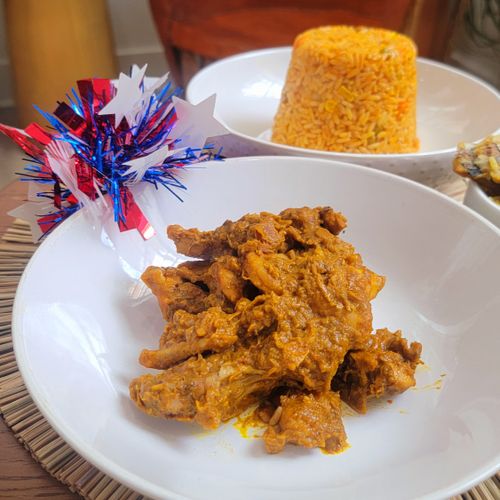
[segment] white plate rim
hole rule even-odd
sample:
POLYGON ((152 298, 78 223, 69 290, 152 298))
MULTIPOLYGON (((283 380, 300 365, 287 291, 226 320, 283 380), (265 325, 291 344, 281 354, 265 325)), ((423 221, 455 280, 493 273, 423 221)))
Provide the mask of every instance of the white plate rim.
MULTIPOLYGON (((314 153, 323 156, 325 159, 329 157, 333 160, 337 159, 340 161, 345 158, 364 160, 382 159, 423 158, 439 155, 447 155, 455 151, 456 147, 423 152, 407 153, 374 154, 338 152, 304 148, 271 142, 260 138, 247 135, 240 132, 227 125, 225 122, 219 119, 223 126, 232 134, 246 141, 254 142, 264 146, 269 146, 278 147, 284 151, 289 151, 298 154, 314 153)), ((196 73, 188 83, 185 94, 188 102, 193 102, 191 98, 192 86, 208 72, 231 61, 246 59, 261 55, 279 54, 289 52, 293 46, 283 46, 279 47, 249 51, 227 57, 210 64, 196 73)), ((484 87, 491 92, 500 100, 500 92, 492 85, 478 77, 458 68, 453 67, 447 64, 422 57, 417 57, 417 61, 425 64, 429 66, 433 66, 456 74, 473 81, 480 86, 484 87)), ((483 138, 480 137, 475 140, 470 142, 477 142, 483 138)), ((493 135, 497 131, 492 131, 493 135)))
MULTIPOLYGON (((118 465, 101 453, 95 450, 71 431, 68 425, 57 417, 37 391, 35 378, 30 367, 23 343, 22 317, 19 292, 22 288, 32 266, 36 265, 40 255, 39 249, 51 246, 65 232, 84 215, 79 211, 71 216, 61 224, 44 240, 33 254, 24 270, 18 285, 12 311, 12 339, 17 365, 25 385, 36 406, 51 426, 73 450, 98 469, 120 483, 140 493, 153 498, 163 499, 167 493, 168 498, 174 500, 189 500, 189 498, 156 485, 118 465)), ((255 156, 253 157, 238 157, 222 160, 226 163, 236 163, 240 160, 251 161, 271 161, 275 159, 296 162, 304 161, 325 164, 331 168, 333 163, 338 168, 363 170, 366 175, 379 176, 399 183, 412 185, 416 189, 422 191, 464 211, 485 224, 500 238, 500 229, 475 211, 450 197, 418 182, 383 171, 345 162, 316 158, 279 156, 255 156)), ((499 455, 477 471, 473 471, 464 479, 427 495, 419 500, 438 500, 456 495, 468 490, 496 473, 500 466, 500 452, 499 455)))

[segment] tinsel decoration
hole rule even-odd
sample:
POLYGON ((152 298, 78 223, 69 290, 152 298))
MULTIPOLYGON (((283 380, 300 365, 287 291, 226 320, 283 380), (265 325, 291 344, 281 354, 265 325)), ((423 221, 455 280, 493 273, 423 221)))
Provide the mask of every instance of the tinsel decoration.
POLYGON ((135 184, 145 182, 168 191, 180 199, 178 192, 187 188, 175 175, 182 169, 209 159, 219 159, 220 155, 206 144, 207 138, 227 133, 226 129, 213 118, 215 95, 194 106, 177 97, 178 92, 165 75, 157 80, 145 79, 146 66, 139 68, 134 65, 129 76, 121 73, 117 81, 106 79, 85 79, 77 82, 78 93, 74 89, 64 102, 59 102, 53 114, 39 110, 50 124, 50 131, 32 123, 23 130, 0 124, 0 130, 18 144, 26 154, 27 163, 20 180, 30 182, 28 201, 12 211, 11 215, 27 220, 31 225, 34 238, 38 239, 48 234, 59 224, 77 211, 83 208, 99 219, 112 206, 114 219, 121 231, 137 229, 145 240, 154 235, 154 230, 137 204, 130 188, 135 184))

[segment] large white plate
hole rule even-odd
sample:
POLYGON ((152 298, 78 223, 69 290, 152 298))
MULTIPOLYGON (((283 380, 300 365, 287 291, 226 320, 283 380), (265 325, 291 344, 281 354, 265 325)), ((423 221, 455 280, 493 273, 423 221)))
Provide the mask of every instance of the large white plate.
MULTIPOLYGON (((236 55, 214 63, 200 71, 189 83, 186 90, 186 98, 196 104, 212 94, 217 93, 215 116, 254 154, 296 155, 339 160, 365 165, 400 175, 436 187, 452 179, 454 175, 450 167, 457 144, 462 141, 471 142, 483 138, 499 128, 500 94, 491 86, 471 75, 452 67, 422 58, 417 60, 418 82, 417 123, 421 147, 420 152, 415 154, 358 154, 330 152, 294 147, 270 142, 270 130, 277 110, 291 55, 291 47, 255 51, 236 55)), ((232 154, 231 145, 225 147, 227 153, 232 154)))
MULTIPOLYGON (((125 484, 149 496, 160 498, 232 499, 310 499, 371 497, 383 499, 440 498, 462 491, 495 472, 500 464, 500 392, 498 313, 500 306, 500 231, 468 209, 424 187, 398 177, 353 165, 298 158, 247 158, 207 164, 205 168, 190 171, 184 180, 189 188, 182 203, 164 191, 158 197, 166 222, 208 229, 252 211, 278 211, 287 207, 329 205, 345 213, 350 223, 344 237, 355 244, 369 266, 388 277, 388 283, 374 303, 375 327, 402 328, 407 338, 421 340, 427 369, 418 370, 418 388, 372 409, 367 415, 344 418, 351 447, 341 455, 327 456, 318 451, 289 447, 281 455, 265 455, 261 441, 243 439, 231 424, 209 434, 192 425, 155 419, 140 413, 128 398, 128 382, 143 371, 136 360, 142 347, 156 345, 163 326, 154 298, 137 303, 128 294, 134 284, 114 251, 103 244, 81 215, 74 216, 61 226, 39 248, 24 273, 15 301, 13 329, 16 355, 24 380, 41 411, 66 441, 93 464, 125 484)), ((178 258, 171 246, 168 256, 173 264, 178 258)))

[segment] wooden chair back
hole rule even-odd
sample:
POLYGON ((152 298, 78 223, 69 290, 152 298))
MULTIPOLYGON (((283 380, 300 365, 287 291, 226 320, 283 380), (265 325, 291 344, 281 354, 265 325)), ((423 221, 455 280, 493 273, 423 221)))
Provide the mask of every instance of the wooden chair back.
POLYGON ((417 42, 420 55, 437 59, 443 59, 450 30, 458 9, 459 0, 259 0, 150 0, 152 13, 173 77, 179 85, 185 86, 192 75, 206 64, 220 58, 244 51, 269 47, 291 45, 296 35, 309 28, 332 24, 344 24, 382 27, 408 34, 417 42))

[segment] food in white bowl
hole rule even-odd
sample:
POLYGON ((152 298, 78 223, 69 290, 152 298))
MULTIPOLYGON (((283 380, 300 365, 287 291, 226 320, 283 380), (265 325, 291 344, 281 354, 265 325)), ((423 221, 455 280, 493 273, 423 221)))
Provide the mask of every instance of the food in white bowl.
POLYGON ((453 165, 453 169, 457 174, 470 179, 466 193, 464 203, 485 217, 500 228, 500 135, 488 137, 476 144, 460 143, 453 165))
MULTIPOLYGON (((33 256, 20 283, 13 310, 13 334, 16 357, 25 382, 38 407, 61 436, 74 449, 102 471, 151 498, 256 499, 354 499, 368 491, 371 497, 392 500, 407 498, 439 499, 453 496, 495 473, 500 465, 498 337, 500 231, 466 208, 426 187, 386 173, 349 164, 306 158, 237 158, 205 164, 199 169, 186 169, 183 180, 187 188, 182 203, 151 186, 140 196, 151 196, 151 204, 143 207, 150 222, 159 228, 174 224, 207 230, 251 212, 278 212, 290 206, 335 206, 350 222, 341 238, 354 246, 367 266, 388 279, 382 293, 372 302, 374 328, 401 329, 408 340, 422 343, 424 366, 416 370, 416 387, 396 397, 390 405, 386 399, 362 417, 346 415, 343 419, 351 447, 336 456, 289 446, 280 455, 267 455, 258 441, 243 438, 230 422, 207 434, 190 424, 154 419, 139 412, 129 397, 128 383, 143 372, 137 358, 143 347, 156 348, 164 323, 153 295, 134 302, 128 291, 138 283, 123 270, 123 262, 113 249, 102 244, 99 233, 79 214, 68 219, 50 235, 33 256)), ((138 234, 122 233, 122 251, 133 256, 146 244, 138 234)), ((183 260, 169 240, 163 265, 174 266, 183 260)))
POLYGON ((497 202, 500 195, 500 135, 489 136, 476 144, 459 143, 457 153, 453 163, 453 170, 458 174, 463 177, 469 178, 480 185, 486 194, 494 199, 492 200, 497 202))
POLYGON ((390 398, 415 386, 415 370, 420 363, 421 343, 408 343, 401 333, 382 329, 373 332, 371 302, 383 288, 386 279, 367 268, 354 248, 339 236, 347 224, 345 216, 329 207, 287 208, 278 214, 266 212, 246 214, 237 221, 228 221, 210 232, 171 224, 166 231, 179 252, 193 259, 174 267, 149 266, 141 278, 155 296, 166 324, 156 349, 143 349, 139 359, 143 367, 162 371, 140 375, 130 383, 130 396, 138 408, 148 415, 196 423, 206 429, 217 429, 222 423, 249 411, 261 431, 267 453, 280 453, 288 443, 309 448, 320 448, 326 453, 338 453, 348 446, 341 415, 341 400, 361 414, 367 412, 368 402, 379 398, 390 398))
POLYGON ((433 187, 437 187, 453 179, 450 167, 458 143, 462 141, 473 142, 494 132, 498 126, 497 118, 500 114, 500 96, 497 90, 473 76, 462 71, 440 63, 417 57, 418 92, 417 97, 417 135, 420 141, 419 153, 403 154, 363 154, 341 153, 301 148, 271 142, 271 127, 280 102, 280 98, 291 56, 291 48, 287 47, 250 52, 223 59, 201 70, 188 84, 186 94, 190 102, 197 103, 216 92, 217 96, 215 115, 238 141, 236 145, 228 135, 221 143, 226 154, 235 156, 257 154, 307 156, 356 163, 393 173, 412 179, 433 187))

